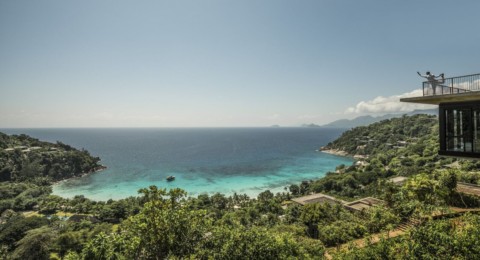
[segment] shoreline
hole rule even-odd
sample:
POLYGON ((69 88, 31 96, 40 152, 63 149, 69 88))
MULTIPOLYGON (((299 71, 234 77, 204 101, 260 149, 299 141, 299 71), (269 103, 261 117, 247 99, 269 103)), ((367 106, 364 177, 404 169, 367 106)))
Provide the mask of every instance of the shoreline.
MULTIPOLYGON (((295 181, 289 184, 286 184, 275 186, 264 187, 260 189, 249 189, 241 191, 235 191, 233 190, 221 192, 223 195, 230 196, 236 193, 241 194, 245 194, 253 198, 257 197, 259 193, 264 191, 269 190, 274 193, 279 192, 288 191, 288 187, 293 184, 298 184, 304 181, 316 181, 325 177, 325 175, 319 176, 317 175, 301 181, 295 181)), ((51 187, 57 186, 69 180, 79 179, 91 174, 98 173, 108 168, 104 165, 100 165, 90 172, 85 173, 69 178, 64 179, 51 183, 51 187)), ((316 152, 321 152, 332 155, 351 159, 355 160, 354 156, 343 150, 337 149, 325 149, 325 147, 321 147, 320 149, 316 150, 316 152)), ((211 195, 216 193, 214 192, 200 192, 200 193, 188 191, 189 195, 194 197, 204 193, 211 195)), ((82 195, 92 200, 97 201, 106 201, 107 199, 94 198, 82 193, 82 195)), ((114 196, 107 198, 109 199, 118 200, 123 199, 123 196, 119 197, 114 196)), ((69 198, 70 196, 58 195, 65 198, 69 198)), ((130 196, 138 196, 138 194, 132 195, 130 196)), ((324 173, 326 174, 328 171, 324 173)))
POLYGON ((106 167, 108 166, 101 165, 89 172, 83 173, 82 173, 78 175, 68 178, 61 179, 61 180, 54 181, 50 184, 53 188, 54 185, 58 185, 62 183, 63 182, 74 179, 78 179, 84 177, 88 175, 94 174, 102 171, 108 168, 106 167))
MULTIPOLYGON (((256 176, 260 182, 255 185, 247 185, 236 178, 229 178, 224 184, 228 186, 224 190, 210 189, 207 191, 203 189, 200 190, 195 187, 188 187, 189 182, 181 178, 176 182, 168 184, 163 181, 158 182, 152 181, 149 185, 156 185, 163 188, 181 188, 188 192, 188 197, 196 197, 201 194, 209 194, 210 196, 218 192, 229 197, 235 193, 240 194, 245 194, 252 198, 256 198, 260 193, 269 190, 273 193, 288 191, 288 187, 293 184, 299 185, 305 181, 309 182, 316 181, 325 177, 328 172, 332 172, 336 167, 343 163, 339 161, 337 163, 319 171, 311 172, 307 173, 300 178, 297 177, 286 180, 271 181, 265 182, 265 176, 256 176), (238 184, 234 187, 229 185, 234 182, 238 184)), ((97 191, 93 193, 85 192, 84 188, 77 189, 73 192, 70 188, 66 189, 60 187, 65 180, 55 183, 56 188, 51 193, 66 198, 71 198, 78 194, 95 201, 106 201, 110 199, 117 200, 132 196, 136 197, 139 196, 137 190, 148 185, 135 187, 130 187, 127 193, 117 194, 118 189, 123 189, 122 185, 117 186, 107 185, 103 187, 101 192, 97 191)), ((198 181, 206 186, 209 184, 201 177, 198 181)), ((342 161, 347 160, 351 163, 351 157, 342 157, 345 159, 333 159, 342 161)), ((79 178, 86 175, 74 177, 79 178)))
POLYGON ((316 151, 333 155, 345 157, 354 157, 345 151, 337 149, 325 149, 323 147, 316 151))
POLYGON ((326 149, 325 147, 321 147, 321 148, 315 151, 320 152, 322 152, 333 155, 338 156, 345 157, 349 157, 351 158, 358 163, 359 162, 369 158, 369 155, 356 154, 354 155, 350 154, 347 152, 343 150, 337 149, 326 149))
MULTIPOLYGON (((245 189, 238 191, 232 190, 220 192, 222 194, 227 196, 231 196, 235 193, 242 194, 246 194, 252 198, 256 198, 259 193, 269 190, 274 193, 288 191, 288 187, 293 184, 298 184, 302 182, 306 181, 310 182, 319 180, 325 177, 328 171, 323 172, 324 176, 311 176, 306 179, 299 181, 290 182, 282 184, 283 185, 268 186, 260 188, 258 187, 250 189, 245 189)), ((90 172, 84 173, 79 175, 57 181, 50 184, 52 188, 57 187, 63 183, 70 180, 80 179, 88 175, 103 171, 108 167, 101 165, 90 172)), ((355 160, 353 156, 349 154, 345 151, 337 149, 325 149, 326 148, 322 147, 315 152, 324 152, 324 153, 355 160)), ((107 201, 108 199, 119 200, 127 197, 122 196, 118 197, 114 196, 110 196, 106 198, 101 199, 92 197, 86 194, 80 194, 94 201, 107 201)), ((189 195, 194 197, 205 193, 211 195, 217 193, 212 191, 205 192, 205 191, 199 193, 195 191, 191 191, 185 188, 189 195)), ((67 195, 63 194, 64 195, 56 194, 59 196, 66 198, 71 198, 67 195)), ((140 195, 138 195, 137 193, 130 195, 135 197, 140 195)))

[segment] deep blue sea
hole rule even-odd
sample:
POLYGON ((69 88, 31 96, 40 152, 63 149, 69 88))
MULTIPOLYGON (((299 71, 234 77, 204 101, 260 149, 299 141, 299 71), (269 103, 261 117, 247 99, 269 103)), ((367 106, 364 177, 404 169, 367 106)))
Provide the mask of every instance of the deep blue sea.
POLYGON ((287 185, 307 180, 320 178, 340 164, 351 164, 353 160, 314 151, 336 138, 344 131, 340 129, 304 128, 104 128, 102 129, 0 129, 3 133, 16 134, 24 133, 44 141, 60 141, 80 149, 83 148, 102 159, 101 163, 109 168, 105 170, 85 177, 64 181, 54 186, 53 193, 65 197, 81 195, 97 200, 117 199, 137 195, 140 188, 156 185, 163 188, 180 187, 193 196, 203 193, 217 193, 231 194, 235 192, 254 196, 267 189, 275 192, 282 191, 287 185), (165 181, 168 175, 175 175, 177 180, 170 182, 165 181))

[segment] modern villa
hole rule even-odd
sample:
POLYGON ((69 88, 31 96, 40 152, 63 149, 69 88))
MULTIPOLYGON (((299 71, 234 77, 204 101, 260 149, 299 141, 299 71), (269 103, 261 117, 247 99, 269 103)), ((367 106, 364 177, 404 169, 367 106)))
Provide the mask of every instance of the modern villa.
POLYGON ((469 75, 449 78, 442 80, 429 81, 423 82, 423 96, 399 99, 402 102, 406 102, 439 105, 439 115, 440 155, 460 157, 480 158, 480 74, 469 75))

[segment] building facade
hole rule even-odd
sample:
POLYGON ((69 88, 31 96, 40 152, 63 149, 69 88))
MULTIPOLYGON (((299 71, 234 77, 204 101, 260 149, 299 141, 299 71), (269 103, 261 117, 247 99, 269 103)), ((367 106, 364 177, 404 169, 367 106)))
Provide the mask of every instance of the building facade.
POLYGON ((435 82, 423 82, 423 96, 402 99, 399 101, 406 102, 439 105, 439 139, 440 145, 439 154, 449 156, 461 157, 480 158, 480 73, 471 75, 449 78, 435 82))

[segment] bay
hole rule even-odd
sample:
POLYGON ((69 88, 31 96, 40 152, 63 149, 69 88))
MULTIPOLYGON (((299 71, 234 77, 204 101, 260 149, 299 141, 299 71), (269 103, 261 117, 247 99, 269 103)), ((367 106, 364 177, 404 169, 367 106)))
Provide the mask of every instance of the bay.
POLYGON ((317 149, 338 137, 345 129, 303 128, 97 128, 87 128, 75 129, 0 129, 7 134, 27 134, 40 140, 53 142, 60 141, 80 149, 84 148, 93 155, 101 158, 101 163, 108 167, 106 170, 83 177, 63 181, 53 186, 53 193, 65 197, 80 195, 97 200, 118 199, 137 195, 138 189, 154 185, 163 188, 181 188, 187 191, 189 195, 195 196, 202 193, 212 194, 218 192, 228 195, 236 193, 254 196, 263 191, 268 189, 274 192, 279 192, 289 185, 303 181, 321 178, 329 171, 334 171, 338 164, 352 164, 352 159, 318 152, 317 149), (167 182, 165 177, 175 175, 175 181, 167 182))

